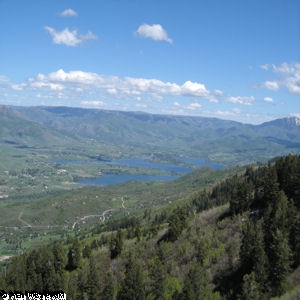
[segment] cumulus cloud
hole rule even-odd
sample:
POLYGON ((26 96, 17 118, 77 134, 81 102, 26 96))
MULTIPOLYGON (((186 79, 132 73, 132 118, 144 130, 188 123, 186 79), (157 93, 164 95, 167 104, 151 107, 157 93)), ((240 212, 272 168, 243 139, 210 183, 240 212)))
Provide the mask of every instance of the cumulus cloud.
POLYGON ((231 96, 227 98, 227 101, 231 103, 234 103, 246 105, 252 105, 252 104, 255 100, 255 98, 253 96, 247 97, 238 96, 236 97, 231 96))
POLYGON ((267 89, 275 91, 279 90, 279 83, 276 81, 266 81, 265 83, 264 81, 263 87, 267 88, 267 89))
POLYGON ((273 98, 269 97, 265 97, 264 100, 266 102, 272 103, 273 102, 273 98))
POLYGON ((195 102, 193 103, 192 103, 187 106, 187 109, 192 110, 200 109, 202 107, 199 103, 195 102))
POLYGON ((48 26, 45 26, 45 30, 48 31, 52 38, 53 42, 53 43, 58 44, 75 47, 89 40, 96 40, 97 36, 90 31, 89 31, 85 34, 80 34, 77 29, 71 30, 71 31, 67 28, 66 28, 61 31, 57 31, 53 28, 48 26))
MULTIPOLYGON (((35 77, 28 79, 28 82, 16 85, 15 89, 23 90, 27 89, 36 90, 40 89, 45 90, 58 91, 67 90, 75 92, 82 92, 86 90, 94 91, 95 90, 105 90, 106 93, 117 98, 132 97, 130 98, 140 99, 144 95, 150 95, 152 99, 160 101, 163 99, 163 96, 184 96, 205 99, 211 102, 216 102, 216 97, 215 92, 210 92, 202 83, 187 81, 180 85, 176 83, 166 82, 156 79, 136 78, 130 77, 120 78, 116 76, 103 76, 96 73, 88 72, 77 70, 66 72, 62 69, 58 70, 58 71, 47 74, 39 74, 35 77)), ((223 94, 220 90, 217 94, 223 94)), ((194 107, 195 107, 200 104, 195 104, 194 107)))
POLYGON ((285 62, 278 66, 273 64, 267 64, 260 66, 263 70, 267 71, 271 71, 279 77, 277 80, 269 81, 264 82, 262 85, 263 87, 274 91, 278 91, 281 87, 286 87, 289 92, 293 94, 300 95, 300 63, 287 63, 285 62))
POLYGON ((65 17, 76 17, 78 15, 77 12, 70 8, 68 9, 66 9, 59 14, 60 16, 65 17))
POLYGON ((159 24, 147 25, 149 24, 141 24, 135 33, 136 36, 138 36, 146 38, 150 38, 156 41, 165 41, 169 43, 171 43, 174 41, 170 38, 169 38, 167 33, 165 29, 159 24))

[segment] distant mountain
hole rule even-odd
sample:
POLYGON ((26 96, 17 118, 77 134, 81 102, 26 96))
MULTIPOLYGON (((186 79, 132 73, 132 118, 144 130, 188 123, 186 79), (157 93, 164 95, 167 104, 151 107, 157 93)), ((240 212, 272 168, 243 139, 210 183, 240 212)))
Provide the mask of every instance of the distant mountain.
POLYGON ((300 119, 295 117, 280 119, 257 125, 253 125, 213 118, 182 116, 157 115, 140 112, 109 111, 103 110, 65 107, 13 107, 21 115, 29 121, 39 123, 43 128, 54 129, 60 132, 71 134, 80 138, 88 138, 107 145, 111 145, 115 150, 119 148, 123 155, 132 155, 136 153, 146 155, 157 153, 172 155, 182 155, 207 158, 227 164, 243 164, 258 161, 265 161, 275 156, 300 152, 300 119))
POLYGON ((68 132, 62 132, 54 127, 46 126, 29 119, 17 110, 7 106, 0 106, 0 144, 13 145, 18 148, 39 148, 61 146, 71 145, 77 142, 79 140, 74 137, 68 132))

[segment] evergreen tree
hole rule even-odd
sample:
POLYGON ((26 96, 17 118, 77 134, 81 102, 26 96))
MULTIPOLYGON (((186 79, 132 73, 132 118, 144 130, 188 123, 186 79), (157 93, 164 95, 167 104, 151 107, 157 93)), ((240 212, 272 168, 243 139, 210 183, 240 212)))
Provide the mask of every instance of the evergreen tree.
POLYGON ((28 256, 26 260, 26 288, 29 290, 33 290, 38 291, 40 287, 37 279, 38 275, 37 274, 35 262, 33 258, 32 252, 33 254, 34 252, 33 250, 28 256))
POLYGON ((256 280, 254 272, 249 273, 251 274, 245 274, 243 277, 242 289, 241 294, 239 297, 240 300, 261 300, 263 297, 260 290, 260 286, 258 282, 256 280))
POLYGON ((263 199, 262 199, 264 208, 265 206, 271 205, 277 200, 279 192, 279 186, 277 173, 275 167, 269 164, 268 166, 264 168, 264 172, 262 180, 263 189, 263 199))
POLYGON ((201 263, 197 262, 198 263, 193 264, 184 279, 184 284, 182 292, 180 299, 187 300, 192 300, 213 299, 219 299, 218 293, 214 293, 209 286, 209 281, 207 271, 201 263))
POLYGON ((240 250, 240 257, 241 267, 243 274, 249 273, 253 272, 255 276, 255 280, 259 283, 261 291, 264 291, 267 280, 268 259, 264 249, 264 236, 262 224, 262 221, 259 221, 247 223, 244 229, 241 247, 240 250))
POLYGON ((249 208, 251 199, 251 190, 250 185, 245 182, 244 180, 240 179, 240 180, 235 186, 232 191, 230 201, 230 210, 233 215, 236 215, 241 213, 245 211, 249 208))
POLYGON ((146 299, 145 290, 144 280, 144 276, 141 265, 131 256, 126 264, 125 277, 120 290, 117 296, 117 300, 141 300, 146 299))
POLYGON ((178 207, 174 209, 168 220, 169 224, 169 226, 168 237, 170 241, 175 241, 180 235, 187 225, 187 212, 186 208, 182 207, 178 207))
POLYGON ((54 268, 56 275, 56 284, 57 290, 64 290, 66 286, 65 265, 66 267, 66 256, 65 251, 61 243, 57 241, 54 245, 52 249, 54 260, 54 268))
POLYGON ((92 249, 90 245, 88 244, 86 244, 83 249, 82 252, 83 259, 84 258, 90 258, 92 249))
POLYGON ((25 259, 24 255, 20 256, 17 256, 13 258, 11 262, 7 265, 6 271, 6 275, 5 280, 6 280, 6 284, 9 290, 16 290, 20 291, 24 293, 25 292, 26 282, 26 270, 25 259))
POLYGON ((71 271, 78 268, 81 264, 81 251, 79 239, 75 238, 72 245, 69 250, 68 253, 68 258, 67 269, 71 271))
POLYGON ((124 245, 124 234, 122 230, 120 228, 117 232, 116 236, 113 236, 112 234, 110 245, 110 253, 111 259, 113 259, 120 255, 123 249, 124 245))
POLYGON ((95 300, 99 299, 100 295, 99 293, 100 291, 100 283, 99 285, 100 278, 99 273, 96 268, 96 262, 94 258, 95 257, 90 257, 89 262, 89 270, 87 280, 87 284, 88 294, 89 300, 95 300))
POLYGON ((113 276, 110 270, 109 272, 107 272, 104 278, 104 285, 103 290, 101 295, 101 299, 104 300, 111 300, 115 299, 115 292, 113 280, 113 276))
POLYGON ((153 299, 157 300, 161 300, 165 299, 165 290, 167 271, 166 273, 166 268, 163 262, 156 256, 152 261, 151 263, 150 270, 150 277, 152 281, 151 288, 151 293, 153 297, 153 299))
POLYGON ((300 264, 300 219, 298 219, 295 223, 293 228, 291 231, 291 238, 292 236, 291 242, 293 253, 293 258, 294 266, 295 268, 299 266, 300 264))
POLYGON ((289 245, 288 240, 281 230, 278 229, 273 233, 270 248, 270 253, 269 258, 270 262, 269 277, 272 289, 272 293, 275 297, 284 293, 286 288, 286 277, 290 270, 291 260, 291 251, 289 245))

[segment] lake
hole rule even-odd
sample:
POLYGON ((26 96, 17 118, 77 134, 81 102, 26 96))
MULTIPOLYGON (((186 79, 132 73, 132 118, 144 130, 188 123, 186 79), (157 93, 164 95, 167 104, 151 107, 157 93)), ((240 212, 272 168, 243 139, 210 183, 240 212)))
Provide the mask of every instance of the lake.
POLYGON ((154 169, 166 172, 166 174, 131 174, 127 173, 111 174, 107 173, 95 178, 83 178, 77 181, 80 184, 105 186, 122 183, 133 180, 142 181, 166 181, 178 178, 192 171, 196 168, 199 168, 204 166, 208 166, 214 169, 222 169, 226 167, 224 165, 216 164, 200 158, 192 158, 178 157, 177 160, 190 166, 165 163, 158 163, 147 160, 147 158, 126 158, 111 160, 89 161, 75 161, 59 159, 55 159, 54 162, 61 164, 98 164, 100 165, 107 164, 119 166, 124 166, 128 168, 141 168, 154 169))

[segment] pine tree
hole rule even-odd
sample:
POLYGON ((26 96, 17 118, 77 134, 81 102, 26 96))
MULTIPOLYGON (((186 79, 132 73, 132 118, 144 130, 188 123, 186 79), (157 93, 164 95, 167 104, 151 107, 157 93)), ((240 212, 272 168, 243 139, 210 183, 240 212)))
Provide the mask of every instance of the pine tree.
POLYGON ((272 235, 272 240, 270 246, 270 252, 269 259, 270 263, 269 274, 269 279, 271 283, 272 293, 274 296, 278 296, 284 293, 286 288, 286 277, 290 270, 291 262, 291 251, 289 245, 288 240, 284 234, 281 230, 277 229, 272 235))
POLYGON ((99 299, 100 293, 99 295, 100 287, 100 283, 99 285, 100 277, 98 271, 96 268, 96 262, 94 258, 95 257, 90 257, 89 262, 89 269, 87 279, 87 285, 89 300, 95 300, 99 299))
POLYGON ((113 276, 111 272, 112 271, 110 271, 106 273, 104 280, 104 285, 103 290, 101 295, 101 299, 104 300, 111 300, 115 299, 115 292, 113 280, 113 276))
POLYGON ((144 276, 141 265, 137 262, 137 260, 132 257, 130 257, 126 265, 125 276, 124 280, 121 286, 121 288, 117 296, 117 300, 141 300, 146 299, 145 290, 144 280, 144 276))
POLYGON ((169 224, 169 226, 168 237, 170 241, 175 241, 180 235, 187 225, 187 213, 186 208, 182 207, 178 207, 174 209, 168 220, 169 224))
POLYGON ((6 275, 5 280, 6 278, 6 284, 9 290, 16 290, 20 291, 24 293, 25 292, 26 282, 26 275, 25 271, 26 271, 25 259, 24 255, 22 256, 17 256, 13 258, 11 262, 7 265, 6 271, 6 275))
POLYGON ((166 299, 165 298, 165 290, 167 271, 166 273, 166 268, 163 262, 156 256, 152 261, 150 269, 150 277, 152 281, 151 288, 151 293, 153 297, 153 299, 158 300, 166 299))
POLYGON ((79 240, 76 238, 75 238, 72 245, 69 250, 68 253, 68 258, 67 269, 71 271, 80 267, 81 263, 81 250, 79 240))
POLYGON ((124 245, 124 234, 122 230, 120 228, 117 232, 116 236, 112 235, 111 237, 110 248, 110 253, 111 259, 113 259, 120 255, 123 249, 124 245))
POLYGON ((244 180, 240 179, 240 180, 235 186, 232 191, 230 201, 230 210, 233 215, 236 215, 241 213, 247 210, 250 205, 251 197, 251 190, 250 185, 245 182, 244 180))
POLYGON ((56 275, 57 280, 56 284, 57 290, 64 290, 66 286, 65 265, 66 267, 65 251, 61 243, 57 241, 54 245, 52 249, 53 254, 54 258, 54 268, 56 275))
POLYGON ((260 289, 259 283, 256 280, 254 272, 249 273, 251 274, 246 274, 243 276, 242 291, 239 297, 240 300, 258 300, 262 299, 262 295, 260 289))
POLYGON ((202 264, 198 262, 193 264, 184 279, 184 284, 182 292, 179 299, 188 300, 217 299, 219 298, 218 293, 214 293, 209 286, 208 274, 206 270, 202 264))

